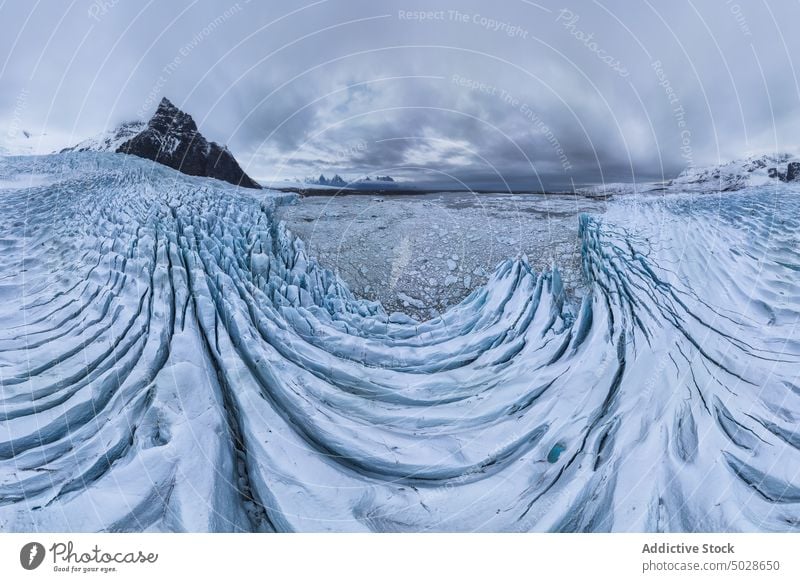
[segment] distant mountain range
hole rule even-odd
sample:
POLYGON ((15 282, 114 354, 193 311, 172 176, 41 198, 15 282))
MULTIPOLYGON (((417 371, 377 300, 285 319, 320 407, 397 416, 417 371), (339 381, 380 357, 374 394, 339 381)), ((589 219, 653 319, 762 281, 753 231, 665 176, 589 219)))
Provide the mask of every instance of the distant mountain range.
POLYGON ((370 188, 376 187, 375 182, 379 182, 378 187, 385 187, 386 185, 395 183, 395 179, 388 175, 371 177, 367 176, 351 180, 347 180, 336 174, 330 179, 326 178, 322 173, 318 178, 306 177, 303 183, 319 186, 331 186, 341 188, 357 188, 361 186, 366 186, 370 188))

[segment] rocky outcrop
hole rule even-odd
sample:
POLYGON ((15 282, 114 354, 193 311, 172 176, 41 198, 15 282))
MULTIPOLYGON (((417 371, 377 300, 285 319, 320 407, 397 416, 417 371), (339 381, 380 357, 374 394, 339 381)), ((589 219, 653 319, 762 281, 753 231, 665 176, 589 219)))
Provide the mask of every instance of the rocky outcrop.
POLYGON ((788 182, 797 181, 800 177, 800 162, 790 162, 787 167, 786 180, 788 182))
POLYGON ((152 160, 192 176, 201 176, 219 179, 242 187, 259 189, 262 187, 246 174, 229 151, 215 142, 210 142, 199 132, 196 124, 190 115, 177 108, 168 99, 163 98, 146 128, 118 147, 117 152, 129 154, 152 160))
POLYGON ((767 171, 768 178, 779 180, 783 182, 789 182, 800 181, 800 162, 793 161, 788 163, 785 172, 780 171, 777 167, 770 167, 767 171))

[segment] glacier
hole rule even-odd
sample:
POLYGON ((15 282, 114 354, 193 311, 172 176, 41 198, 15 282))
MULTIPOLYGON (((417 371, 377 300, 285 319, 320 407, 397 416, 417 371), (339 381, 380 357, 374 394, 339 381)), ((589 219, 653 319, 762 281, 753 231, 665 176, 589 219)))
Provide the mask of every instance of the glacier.
POLYGON ((0 387, 0 531, 510 531, 515 532, 798 531, 800 527, 800 345, 798 341, 800 186, 777 182, 719 194, 676 191, 613 198, 602 219, 582 213, 579 230, 585 291, 579 300, 565 293, 557 267, 536 273, 524 256, 501 261, 487 283, 438 318, 420 322, 355 296, 333 273, 323 268, 273 214, 285 198, 270 192, 249 192, 215 180, 188 176, 130 155, 92 152, 0 158, 0 387))

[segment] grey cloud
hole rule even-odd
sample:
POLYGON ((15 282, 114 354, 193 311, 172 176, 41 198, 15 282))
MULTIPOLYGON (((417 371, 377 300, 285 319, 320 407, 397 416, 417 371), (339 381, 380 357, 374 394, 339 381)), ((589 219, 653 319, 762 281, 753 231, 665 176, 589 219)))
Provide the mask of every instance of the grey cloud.
POLYGON ((65 142, 76 141, 127 118, 148 114, 163 93, 191 113, 210 138, 228 144, 251 174, 267 179, 336 171, 350 176, 392 170, 406 178, 435 180, 444 173, 473 184, 503 187, 503 178, 514 187, 541 182, 546 188, 604 180, 650 179, 674 175, 688 164, 705 164, 758 152, 796 149, 800 125, 800 85, 793 61, 800 43, 791 26, 800 17, 800 5, 769 1, 761 4, 717 2, 632 3, 621 0, 541 2, 542 9, 525 2, 331 0, 301 4, 284 0, 268 3, 191 1, 143 4, 124 0, 83 0, 70 5, 48 0, 38 3, 5 3, 0 10, 0 135, 19 124, 65 142), (434 14, 426 20, 408 18, 418 10, 434 14), (475 83, 474 89, 453 81, 454 75, 475 83))

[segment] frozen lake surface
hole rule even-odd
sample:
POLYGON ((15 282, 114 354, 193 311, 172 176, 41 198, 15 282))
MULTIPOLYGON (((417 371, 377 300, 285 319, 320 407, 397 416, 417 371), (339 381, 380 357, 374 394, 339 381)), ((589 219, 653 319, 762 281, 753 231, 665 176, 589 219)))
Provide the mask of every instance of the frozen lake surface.
POLYGON ((472 290, 485 284, 499 262, 524 254, 535 269, 542 270, 558 265, 568 293, 575 294, 580 286, 580 245, 578 237, 578 216, 579 212, 604 213, 607 202, 581 196, 441 193, 435 194, 380 196, 361 195, 316 196, 302 198, 295 204, 278 208, 276 216, 305 241, 310 255, 317 257, 321 265, 335 271, 360 296, 380 302, 390 311, 401 311, 419 319, 434 317, 464 299, 472 290))

